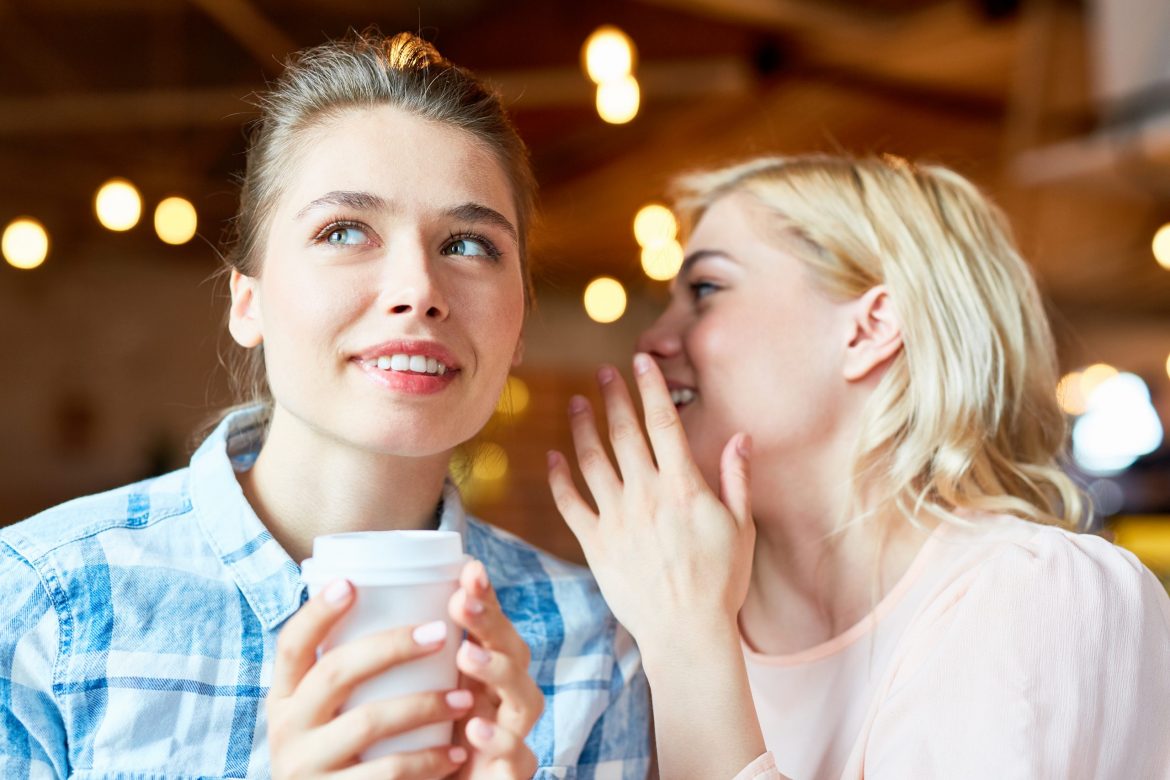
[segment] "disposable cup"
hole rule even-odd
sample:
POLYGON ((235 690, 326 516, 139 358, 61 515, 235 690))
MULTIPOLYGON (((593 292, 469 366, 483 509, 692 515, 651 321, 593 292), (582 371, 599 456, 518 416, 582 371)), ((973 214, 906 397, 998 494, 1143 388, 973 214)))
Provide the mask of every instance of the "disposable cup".
MULTIPOLYGON (((423 692, 453 689, 459 680, 454 658, 458 647, 458 629, 448 616, 447 603, 458 587, 458 577, 464 561, 460 534, 447 531, 385 531, 336 534, 316 537, 313 544, 313 555, 302 564, 302 576, 312 597, 335 579, 348 579, 356 589, 356 602, 319 648, 319 655, 339 645, 387 629, 442 620, 447 623, 447 640, 439 651, 394 667, 358 686, 343 707, 342 712, 369 702, 423 692)), ((453 723, 445 722, 418 728, 380 741, 361 754, 363 759, 451 744, 453 723)))

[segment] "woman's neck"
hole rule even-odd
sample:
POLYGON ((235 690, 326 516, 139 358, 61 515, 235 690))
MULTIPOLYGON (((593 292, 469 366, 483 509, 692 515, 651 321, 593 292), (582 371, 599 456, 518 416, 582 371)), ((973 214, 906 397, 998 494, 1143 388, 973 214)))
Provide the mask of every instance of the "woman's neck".
POLYGON ((840 459, 825 459, 834 468, 821 468, 814 458, 805 458, 800 468, 770 468, 767 463, 753 464, 757 487, 753 492, 753 511, 758 529, 750 590, 740 617, 741 628, 750 645, 767 654, 792 654, 828 641, 863 619, 905 574, 928 535, 903 520, 876 514, 856 523, 846 522, 868 511, 867 505, 852 506, 852 484, 848 474, 835 467, 840 459), (776 479, 761 477, 776 474, 776 479))
POLYGON ((391 456, 365 451, 316 431, 277 407, 264 444, 252 469, 238 475, 246 497, 265 526, 295 562, 300 562, 311 555, 312 541, 317 535, 361 531, 431 528, 447 472, 449 455, 445 453, 428 457, 391 456))

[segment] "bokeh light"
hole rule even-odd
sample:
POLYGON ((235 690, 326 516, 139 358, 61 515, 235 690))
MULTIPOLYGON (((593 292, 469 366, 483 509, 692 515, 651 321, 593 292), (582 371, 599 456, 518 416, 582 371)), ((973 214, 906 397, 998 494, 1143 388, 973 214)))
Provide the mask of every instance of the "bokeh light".
POLYGON ((1073 430, 1073 455, 1078 464, 1087 472, 1104 475, 1117 473, 1128 467, 1139 457, 1156 449, 1162 443, 1163 431, 1157 412, 1152 405, 1149 390, 1141 378, 1131 373, 1116 373, 1098 384, 1088 396, 1086 412, 1075 422, 1073 430))
POLYGON ((6 261, 15 268, 26 270, 35 268, 41 265, 47 257, 49 246, 49 237, 41 223, 29 217, 22 217, 12 221, 5 229, 0 244, 0 249, 6 261))
POLYGON ((1099 386, 1119 373, 1117 369, 1105 363, 1097 363, 1086 368, 1081 372, 1080 387, 1081 394, 1087 407, 1094 392, 1099 386))
POLYGON ((134 227, 141 217, 142 201, 137 189, 128 181, 116 178, 108 181, 99 189, 95 197, 95 211, 99 221, 106 228, 113 231, 125 231, 134 227))
POLYGON ((166 243, 173 245, 179 245, 189 242, 196 232, 198 223, 196 210, 192 203, 184 198, 175 196, 164 199, 159 203, 154 212, 154 228, 160 239, 166 243))
POLYGON ((471 468, 471 475, 473 479, 488 482, 494 482, 502 479, 507 475, 509 464, 506 452, 500 445, 490 442, 484 442, 476 448, 471 468))
POLYGON ((601 118, 609 124, 623 124, 632 120, 637 114, 640 102, 640 92, 638 82, 631 74, 622 78, 599 85, 597 89, 596 104, 597 110, 601 118))
POLYGON ((526 383, 517 377, 509 376, 497 404, 496 412, 506 416, 517 416, 523 413, 528 406, 530 399, 530 392, 526 383))
POLYGON ((1152 241, 1152 251, 1157 262, 1165 269, 1170 270, 1170 223, 1167 223, 1157 230, 1152 241))
POLYGON ((589 317, 598 323, 610 323, 615 321, 623 315, 627 304, 627 296, 624 288, 619 281, 610 277, 598 277, 589 283, 584 294, 584 306, 589 317))
POLYGON ((674 215, 666 206, 654 202, 641 208, 634 217, 633 228, 635 237, 639 245, 644 248, 655 248, 666 244, 676 239, 678 232, 678 225, 674 215))
POLYGON ((1065 375, 1058 384, 1056 393, 1058 402, 1064 412, 1069 415, 1076 416, 1085 412, 1086 402, 1081 386, 1082 375, 1080 371, 1074 371, 1065 375))
POLYGON ((672 279, 677 275, 684 258, 683 247, 676 241, 672 240, 666 244, 654 247, 646 247, 641 250, 641 265, 644 272, 651 279, 661 281, 672 279))
POLYGON ((620 79, 631 74, 634 66, 635 56, 633 43, 623 31, 615 26, 605 25, 595 30, 586 40, 583 46, 583 56, 586 72, 591 80, 598 85, 620 79))

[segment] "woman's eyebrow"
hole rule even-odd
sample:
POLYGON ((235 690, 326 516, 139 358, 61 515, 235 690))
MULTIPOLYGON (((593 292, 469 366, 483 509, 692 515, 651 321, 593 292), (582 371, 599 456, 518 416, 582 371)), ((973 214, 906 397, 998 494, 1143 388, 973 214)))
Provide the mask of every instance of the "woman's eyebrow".
POLYGON ((354 209, 367 211, 383 209, 386 207, 386 201, 378 195, 363 191, 339 191, 330 192, 312 201, 295 214, 295 219, 299 219, 312 210, 325 206, 341 206, 354 209))
POLYGON ((710 258, 721 258, 731 260, 734 259, 724 251, 701 249, 691 253, 684 258, 677 274, 675 278, 684 276, 691 266, 702 260, 710 258))
POLYGON ((518 232, 514 225, 501 213, 485 205, 473 202, 469 202, 447 210, 446 215, 453 218, 470 222, 487 223, 495 226, 507 232, 514 241, 518 241, 518 232))

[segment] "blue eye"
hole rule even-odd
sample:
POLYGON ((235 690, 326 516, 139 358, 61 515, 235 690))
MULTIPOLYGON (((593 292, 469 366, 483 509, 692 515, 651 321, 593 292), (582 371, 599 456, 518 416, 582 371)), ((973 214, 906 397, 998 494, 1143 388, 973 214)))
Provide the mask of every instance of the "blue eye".
POLYGON ((481 257, 494 259, 500 257, 500 252, 485 238, 467 235, 461 236, 452 236, 451 240, 445 245, 442 251, 443 255, 449 255, 473 257, 481 257))
POLYGON ((335 246, 351 246, 369 243, 369 238, 365 232, 357 226, 349 225, 334 225, 322 232, 325 243, 335 246))
POLYGON ((691 290, 692 298, 697 301, 715 292, 720 288, 711 282, 705 281, 697 281, 689 284, 689 289, 691 290))

